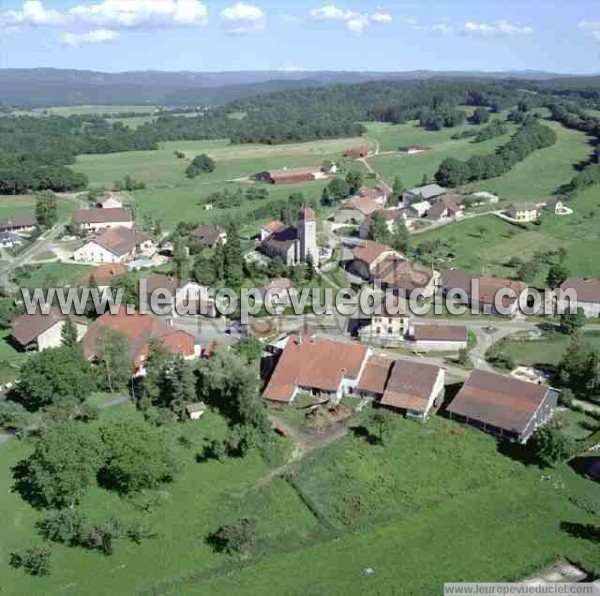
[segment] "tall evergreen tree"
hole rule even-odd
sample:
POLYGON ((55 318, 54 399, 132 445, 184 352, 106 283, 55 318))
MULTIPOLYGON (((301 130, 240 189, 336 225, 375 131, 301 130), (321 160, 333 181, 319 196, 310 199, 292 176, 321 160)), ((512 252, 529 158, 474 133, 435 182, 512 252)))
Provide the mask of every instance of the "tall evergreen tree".
POLYGON ((73 321, 69 318, 67 318, 62 328, 61 333, 61 341, 62 345, 72 347, 77 344, 77 329, 73 321))
POLYGON ((227 228, 227 242, 224 248, 224 276, 227 286, 233 288, 238 288, 241 284, 243 277, 243 258, 241 245, 237 225, 232 221, 227 228))

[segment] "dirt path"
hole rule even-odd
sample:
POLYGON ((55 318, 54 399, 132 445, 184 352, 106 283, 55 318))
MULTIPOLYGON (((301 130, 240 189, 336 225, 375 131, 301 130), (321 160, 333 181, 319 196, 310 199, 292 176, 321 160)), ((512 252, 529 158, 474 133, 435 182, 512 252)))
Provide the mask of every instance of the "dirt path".
POLYGON ((291 455, 284 464, 272 470, 266 475, 258 479, 255 483, 256 488, 264 487, 276 477, 280 476, 289 470, 293 464, 299 461, 312 451, 316 449, 324 447, 344 437, 348 432, 348 426, 345 421, 338 422, 325 429, 312 432, 304 431, 293 426, 273 414, 269 414, 269 419, 271 423, 283 432, 285 436, 292 437, 295 443, 291 455))

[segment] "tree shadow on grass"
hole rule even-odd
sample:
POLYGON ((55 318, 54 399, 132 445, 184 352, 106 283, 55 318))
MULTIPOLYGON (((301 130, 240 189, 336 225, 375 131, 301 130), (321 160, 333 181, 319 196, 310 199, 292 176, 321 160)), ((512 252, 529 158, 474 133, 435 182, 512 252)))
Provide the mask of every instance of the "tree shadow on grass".
POLYGON ((528 466, 535 466, 539 467, 540 462, 532 449, 530 445, 511 442, 507 440, 498 439, 497 448, 498 453, 515 461, 528 466))
POLYGON ((560 523, 560 529, 575 538, 578 538, 590 541, 594 543, 600 543, 600 527, 592 524, 584 524, 564 521, 560 523))
POLYGON ((11 470, 14 481, 11 491, 19 494, 23 500, 36 509, 41 509, 47 506, 47 504, 36 484, 30 480, 30 472, 27 460, 22 460, 15 465, 11 470))
POLYGON ((362 439, 370 445, 381 445, 382 443, 381 439, 376 435, 370 432, 368 428, 363 425, 351 427, 349 429, 352 434, 357 438, 362 439))

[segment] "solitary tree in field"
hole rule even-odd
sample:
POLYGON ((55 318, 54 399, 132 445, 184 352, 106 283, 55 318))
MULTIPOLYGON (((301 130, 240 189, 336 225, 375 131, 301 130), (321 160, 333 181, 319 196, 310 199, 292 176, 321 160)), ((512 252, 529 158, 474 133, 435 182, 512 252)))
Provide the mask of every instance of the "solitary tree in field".
POLYGON ((532 441, 535 452, 540 462, 547 467, 554 467, 560 463, 568 459, 574 454, 575 448, 573 440, 562 432, 556 425, 547 425, 536 432, 532 441))
POLYGON ((380 410, 376 410, 373 414, 371 418, 372 423, 376 426, 378 432, 378 436, 380 444, 384 444, 384 436, 390 432, 391 428, 391 420, 389 415, 380 410))

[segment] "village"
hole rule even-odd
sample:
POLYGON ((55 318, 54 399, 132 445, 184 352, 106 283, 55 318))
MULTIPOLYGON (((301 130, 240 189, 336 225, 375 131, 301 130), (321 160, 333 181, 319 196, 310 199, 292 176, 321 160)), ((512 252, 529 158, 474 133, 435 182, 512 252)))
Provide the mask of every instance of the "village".
MULTIPOLYGON (((347 286, 358 290, 372 283, 398 297, 398 312, 350 318, 335 326, 321 317, 265 316, 243 325, 221 316, 207 286, 160 271, 172 261, 175 249, 172 237, 151 235, 136 228, 133 215, 121 193, 111 192, 95 198, 89 208, 75 210, 63 233, 67 242, 80 238, 67 260, 93 266, 79 283, 106 292, 121 278, 135 272, 136 280, 145 282, 147 297, 160 288, 171 293, 170 311, 167 317, 127 312, 123 306, 117 313, 106 312, 94 321, 72 318, 85 358, 93 362, 98 355, 98 339, 103 328, 122 332, 128 341, 133 377, 143 376, 151 342, 158 338, 169 350, 188 359, 210 357, 217 345, 230 346, 244 335, 256 336, 263 345, 263 397, 270 402, 291 404, 299 393, 313 396, 319 406, 335 407, 346 396, 354 396, 424 422, 439 410, 452 419, 468 423, 509 441, 524 443, 539 428, 550 421, 559 403, 560 391, 553 389, 543 371, 518 367, 510 377, 496 372, 486 360, 486 351, 509 334, 535 329, 518 310, 519 297, 528 290, 525 282, 477 275, 458 269, 438 270, 411 262, 402 251, 372 239, 378 221, 390 236, 398 226, 415 235, 426 226, 445 225, 469 216, 467 206, 495 205, 497 198, 485 191, 468 197, 433 184, 407 189, 392 202, 393 190, 383 182, 371 187, 361 187, 324 221, 318 221, 313 208, 301 207, 294 226, 275 220, 262 224, 256 234, 254 248, 242 258, 266 270, 274 260, 289 270, 304 265, 326 280, 333 266, 343 273, 347 286), (411 315, 407 306, 409 296, 417 290, 423 300, 433 301, 439 288, 442 297, 459 288, 467 297, 465 305, 485 315, 496 315, 488 326, 493 335, 486 335, 480 319, 457 321, 449 317, 430 320, 411 315), (507 304, 508 314, 495 311, 495 293, 502 288, 514 289, 517 298, 507 304), (463 386, 449 403, 445 386, 456 381, 457 372, 463 386), (178 306, 184 304, 195 314, 178 317, 178 306), (472 281, 477 280, 480 295, 471 295, 472 281), (405 357, 394 355, 394 350, 404 351, 405 357), (325 246, 317 241, 325 236, 325 246)), ((63 328, 71 318, 53 305, 48 314, 20 314, 12 322, 12 341, 23 352, 38 351, 61 346, 63 328)), ((600 316, 600 280, 569 278, 561 282, 560 289, 577 291, 578 305, 590 319, 600 316)), ((517 224, 538 220, 542 209, 553 209, 557 215, 570 213, 560 202, 512 205, 493 214, 517 224)), ((283 170, 258 175, 256 184, 286 184, 336 174, 334 161, 316 173, 309 168, 283 170)), ((201 224, 191 230, 191 239, 204 250, 224 249, 229 239, 225 225, 201 224)), ((1 232, 16 246, 38 228, 34 218, 15 217, 0 225, 1 232)), ((297 290, 289 277, 276 277, 260 288, 261 295, 276 291, 282 313, 297 290)), ((368 149, 348 148, 345 157, 365 158, 368 149)))

